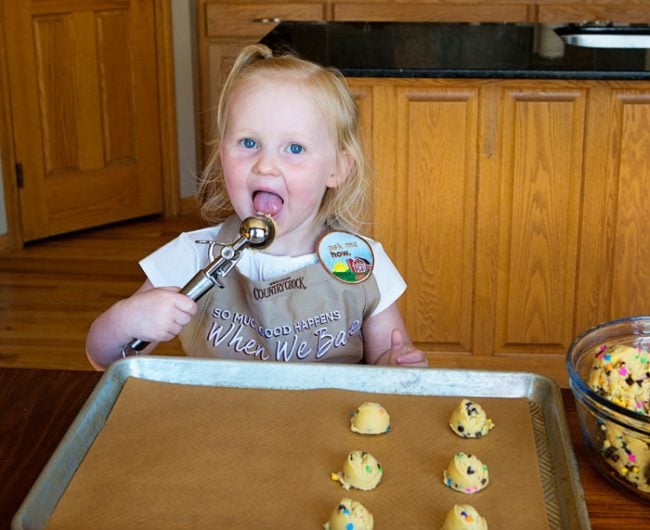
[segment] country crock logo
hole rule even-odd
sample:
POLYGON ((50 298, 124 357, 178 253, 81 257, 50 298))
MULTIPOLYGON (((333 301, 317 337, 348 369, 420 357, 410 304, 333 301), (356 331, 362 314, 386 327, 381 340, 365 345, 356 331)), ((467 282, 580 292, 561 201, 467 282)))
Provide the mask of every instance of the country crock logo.
POLYGON ((253 295, 256 300, 268 298, 286 291, 300 289, 304 290, 307 289, 304 282, 304 277, 288 278, 271 282, 267 288, 253 288, 253 295))

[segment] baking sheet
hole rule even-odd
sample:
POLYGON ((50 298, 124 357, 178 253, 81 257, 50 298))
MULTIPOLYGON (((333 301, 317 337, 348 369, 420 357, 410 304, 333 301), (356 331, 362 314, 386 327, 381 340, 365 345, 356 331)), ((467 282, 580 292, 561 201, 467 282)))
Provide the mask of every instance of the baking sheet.
MULTIPOLYGON (((270 389, 278 390, 337 389, 375 394, 396 394, 385 398, 396 403, 408 396, 480 397, 485 398, 524 398, 529 404, 547 507, 549 528, 590 528, 564 417, 559 390, 551 380, 533 374, 427 369, 399 369, 362 366, 309 365, 161 358, 128 358, 113 365, 105 375, 83 409, 14 519, 14 528, 35 528, 44 527, 95 438, 102 429, 128 377, 187 385, 202 385, 231 388, 270 389)), ((452 494, 463 498, 454 502, 470 502, 479 505, 487 499, 490 488, 472 498, 447 490, 435 478, 431 485, 432 496, 452 494)), ((386 470, 386 482, 373 492, 359 492, 368 505, 379 502, 381 492, 387 493, 396 482, 395 474, 391 477, 386 470)), ((324 522, 336 501, 328 501, 326 509, 315 502, 313 510, 320 511, 313 526, 317 527, 324 522)), ((337 500, 345 491, 334 483, 324 485, 337 500)), ((442 473, 443 463, 433 465, 432 478, 442 473)), ((336 471, 336 455, 330 455, 329 471, 336 471)), ((338 391, 331 396, 342 399, 348 393, 338 391)), ((405 413, 401 412, 394 417, 398 426, 405 413)), ((492 434, 480 441, 485 443, 498 437, 492 434)), ((227 487, 226 483, 217 483, 216 489, 227 487)), ((399 435, 399 430, 389 433, 389 437, 399 435)), ((359 398, 355 396, 350 403, 357 403, 359 398)), ((397 464, 391 464, 390 469, 394 472, 397 464)), ((460 443, 477 442, 458 439, 460 443)), ((351 497, 364 501, 352 492, 351 497)), ((419 401, 412 397, 411 404, 419 401)))

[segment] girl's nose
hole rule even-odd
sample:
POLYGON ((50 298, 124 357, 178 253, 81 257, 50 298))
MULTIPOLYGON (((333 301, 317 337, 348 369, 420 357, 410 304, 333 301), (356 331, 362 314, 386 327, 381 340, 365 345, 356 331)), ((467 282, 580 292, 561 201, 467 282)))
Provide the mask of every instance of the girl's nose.
POLYGON ((253 169, 258 175, 280 176, 280 170, 278 166, 277 161, 272 153, 270 153, 263 151, 260 151, 253 169))

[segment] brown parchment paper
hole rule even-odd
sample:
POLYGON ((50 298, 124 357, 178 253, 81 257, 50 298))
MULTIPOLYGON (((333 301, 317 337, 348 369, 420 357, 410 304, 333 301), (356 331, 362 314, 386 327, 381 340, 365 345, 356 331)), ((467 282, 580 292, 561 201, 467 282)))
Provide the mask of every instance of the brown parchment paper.
POLYGON ((49 528, 263 528, 294 529, 321 528, 340 499, 347 496, 363 503, 375 516, 375 529, 440 529, 446 512, 455 504, 473 504, 489 523, 490 529, 546 529, 548 525, 527 399, 485 398, 478 399, 497 426, 482 439, 460 439, 448 427, 448 419, 460 398, 394 395, 335 390, 277 390, 206 387, 172 384, 129 378, 108 419, 60 501, 50 521, 49 528), (468 496, 444 487, 441 474, 457 451, 474 454, 489 466, 490 484, 485 490, 468 496), (384 468, 383 479, 374 491, 345 490, 329 476, 340 469, 349 451, 360 449, 372 453, 384 468), (377 436, 363 436, 349 431, 349 417, 363 401, 379 401, 391 415, 391 433, 377 436))

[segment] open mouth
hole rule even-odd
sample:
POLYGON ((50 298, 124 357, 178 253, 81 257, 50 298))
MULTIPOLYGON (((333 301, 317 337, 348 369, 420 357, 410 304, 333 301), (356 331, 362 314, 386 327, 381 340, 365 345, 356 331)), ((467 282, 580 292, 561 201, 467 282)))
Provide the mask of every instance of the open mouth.
POLYGON ((266 191, 257 191, 253 193, 253 206, 256 212, 262 213, 271 216, 276 215, 281 209, 285 201, 278 195, 272 192, 266 191))

